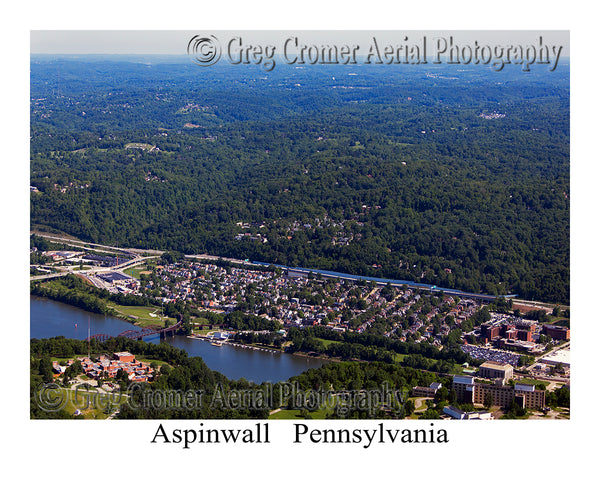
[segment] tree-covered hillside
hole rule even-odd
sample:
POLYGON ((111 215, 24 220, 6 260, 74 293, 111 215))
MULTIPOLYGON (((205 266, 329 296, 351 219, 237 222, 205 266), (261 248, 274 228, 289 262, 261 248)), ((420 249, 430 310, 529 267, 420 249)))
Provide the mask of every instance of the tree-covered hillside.
POLYGON ((569 77, 559 71, 526 74, 520 71, 494 72, 476 67, 411 69, 358 66, 297 69, 281 67, 268 74, 255 68, 219 67, 209 71, 187 64, 141 64, 124 62, 33 59, 31 69, 31 184, 40 190, 31 195, 31 225, 44 226, 96 242, 226 256, 422 282, 492 294, 516 293, 525 298, 569 303, 569 77))

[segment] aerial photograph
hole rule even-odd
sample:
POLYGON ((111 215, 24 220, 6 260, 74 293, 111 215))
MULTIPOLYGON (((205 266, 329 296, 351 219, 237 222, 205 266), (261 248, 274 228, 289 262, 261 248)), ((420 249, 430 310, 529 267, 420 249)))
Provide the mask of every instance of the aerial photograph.
MULTIPOLYGON (((308 431, 317 420, 373 420, 396 429, 396 443, 443 443, 452 420, 571 421, 570 306, 570 68, 568 31, 407 31, 216 31, 94 32, 32 31, 30 56, 29 411, 29 419, 112 420, 255 420, 231 431, 204 429, 195 421, 194 443, 226 442, 237 433, 249 443, 269 442, 269 427, 280 420, 296 422, 295 443, 371 443, 370 431, 308 431), (174 52, 85 54, 72 49, 40 53, 36 46, 115 39, 149 42, 146 37, 175 44, 174 52)), ((160 424, 147 443, 178 443, 183 437, 160 424)))

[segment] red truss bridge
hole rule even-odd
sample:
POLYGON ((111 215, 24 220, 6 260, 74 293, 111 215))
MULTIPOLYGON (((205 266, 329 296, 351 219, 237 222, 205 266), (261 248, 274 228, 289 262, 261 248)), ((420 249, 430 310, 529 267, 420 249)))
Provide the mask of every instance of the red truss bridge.
MULTIPOLYGON (((157 325, 146 326, 140 330, 127 330, 121 333, 116 337, 124 337, 132 339, 139 340, 146 336, 155 335, 159 334, 161 338, 165 338, 169 332, 173 336, 177 330, 181 327, 182 323, 180 320, 179 322, 172 326, 164 327, 157 325)), ((113 336, 107 334, 99 333, 86 338, 85 341, 89 341, 94 339, 100 342, 113 338, 113 336)))

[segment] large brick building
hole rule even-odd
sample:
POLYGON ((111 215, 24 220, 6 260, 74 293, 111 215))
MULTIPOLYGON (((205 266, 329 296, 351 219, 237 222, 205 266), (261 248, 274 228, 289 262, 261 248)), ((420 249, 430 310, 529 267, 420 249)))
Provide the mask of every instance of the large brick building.
POLYGON ((528 342, 532 342, 532 332, 529 330, 519 329, 521 330, 517 330, 517 339, 523 341, 528 342))
POLYGON ((522 385, 508 386, 497 383, 493 384, 476 382, 474 377, 454 376, 452 388, 457 394, 457 402, 462 403, 484 404, 487 394, 491 395, 493 404, 503 407, 508 407, 514 399, 519 406, 526 408, 536 408, 545 406, 545 391, 536 389, 534 385, 522 385))
POLYGON ((500 335, 500 331, 501 333, 500 327, 487 325, 485 325, 485 324, 481 326, 481 336, 485 338, 486 340, 491 341, 493 340, 500 335))
POLYGON ((561 340, 570 340, 570 331, 568 328, 559 326, 551 325, 544 325, 543 330, 544 334, 549 335, 552 339, 561 340))
POLYGON ((135 356, 132 354, 128 352, 118 352, 113 354, 113 358, 118 361, 126 363, 129 363, 135 361, 135 356))

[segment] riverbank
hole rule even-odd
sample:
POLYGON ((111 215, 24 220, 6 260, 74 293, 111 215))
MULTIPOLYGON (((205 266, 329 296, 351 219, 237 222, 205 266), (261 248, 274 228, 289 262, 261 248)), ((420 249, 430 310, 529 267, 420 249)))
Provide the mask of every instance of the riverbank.
MULTIPOLYGON (((311 368, 318 368, 327 361, 287 354, 283 355, 252 348, 238 348, 214 347, 207 341, 203 341, 183 335, 177 335, 161 339, 156 335, 143 338, 144 342, 155 344, 164 342, 174 347, 185 351, 191 357, 201 357, 210 369, 221 373, 230 379, 237 380, 242 378, 255 383, 285 381, 311 368)), ((132 326, 130 322, 101 314, 89 313, 81 309, 64 303, 41 297, 30 296, 30 337, 40 339, 60 336, 84 341, 90 335, 103 334, 115 337, 127 330, 137 330, 141 327, 132 326)))
POLYGON ((159 325, 163 326, 165 320, 178 321, 170 317, 153 317, 149 314, 154 312, 159 308, 155 305, 149 306, 139 306, 119 305, 109 301, 105 301, 97 297, 98 303, 81 302, 76 298, 72 298, 59 295, 50 288, 39 287, 39 288, 31 291, 30 295, 37 298, 43 299, 47 299, 77 308, 85 311, 91 313, 109 316, 125 321, 133 325, 141 328, 153 325, 159 325))
MULTIPOLYGON (((229 345, 245 349, 248 349, 270 353, 282 353, 289 354, 284 350, 280 350, 263 346, 259 347, 254 345, 242 344, 229 341, 215 341, 212 336, 204 335, 195 334, 189 335, 186 338, 197 339, 210 342, 213 346, 216 342, 220 346, 229 345)), ((303 352, 294 352, 290 354, 296 357, 298 357, 319 360, 330 362, 343 362, 343 359, 336 357, 330 357, 326 355, 320 355, 303 352)), ((352 361, 361 361, 363 360, 354 359, 352 361)))
POLYGON ((282 350, 271 348, 266 347, 237 343, 229 341, 224 341, 216 340, 212 337, 207 335, 192 334, 194 335, 187 335, 187 338, 196 339, 207 341, 214 345, 217 344, 220 346, 229 345, 245 349, 248 349, 270 353, 287 353, 282 350))
POLYGON ((344 360, 338 357, 331 357, 324 355, 313 355, 309 353, 303 352, 295 352, 291 354, 298 357, 302 357, 312 359, 321 360, 329 362, 336 362, 353 361, 362 362, 363 360, 354 359, 350 360, 344 360))

